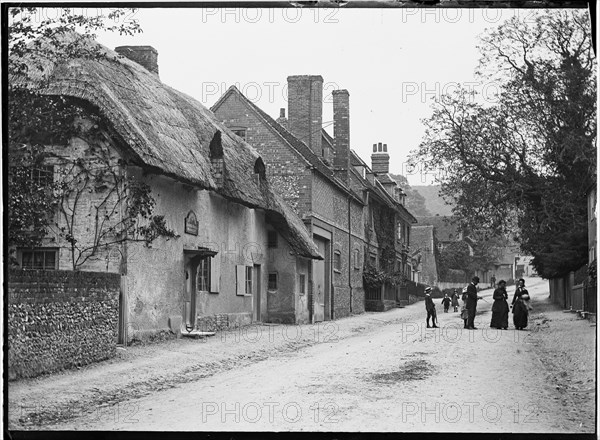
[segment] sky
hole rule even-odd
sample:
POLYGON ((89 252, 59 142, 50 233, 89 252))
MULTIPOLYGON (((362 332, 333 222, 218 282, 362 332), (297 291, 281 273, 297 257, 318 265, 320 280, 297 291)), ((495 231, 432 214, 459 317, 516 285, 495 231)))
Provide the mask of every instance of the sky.
MULTIPOLYGON (((371 163, 372 144, 379 142, 387 143, 390 156, 390 172, 406 175, 411 185, 431 183, 434 176, 424 174, 419 166, 411 171, 406 167, 408 152, 418 147, 425 130, 421 120, 431 115, 431 101, 460 84, 471 88, 493 102, 496 85, 477 79, 474 74, 480 55, 477 46, 479 34, 518 14, 531 21, 540 10, 480 9, 316 9, 294 8, 285 9, 209 8, 202 9, 165 8, 141 9, 121 20, 137 19, 144 33, 131 37, 100 33, 98 40, 111 49, 120 45, 149 45, 157 49, 161 82, 192 96, 209 108, 232 85, 236 85, 246 96, 274 118, 278 117, 280 108, 286 108, 287 77, 291 75, 321 75, 324 80, 323 125, 333 135, 331 90, 348 89, 350 96, 350 145, 367 164, 371 163)), ((97 9, 89 8, 87 14, 94 14, 97 9)))

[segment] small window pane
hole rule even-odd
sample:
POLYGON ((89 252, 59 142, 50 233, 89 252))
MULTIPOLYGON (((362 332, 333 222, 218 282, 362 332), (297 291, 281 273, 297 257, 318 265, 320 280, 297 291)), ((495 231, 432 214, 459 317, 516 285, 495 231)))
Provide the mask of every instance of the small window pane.
POLYGON ((268 289, 271 290, 277 290, 277 273, 269 273, 268 278, 268 289))
POLYGON ((268 238, 267 236, 268 242, 268 248, 277 248, 278 245, 277 240, 277 232, 275 231, 268 231, 268 238))
POLYGON ((252 267, 246 267, 246 288, 245 293, 248 294, 252 294, 252 267))
POLYGON ((28 252, 24 251, 22 254, 22 267, 25 268, 29 268, 29 269, 33 268, 33 252, 28 252))
POLYGON ((44 253, 39 251, 37 251, 33 253, 33 268, 36 269, 43 269, 44 267, 44 253))
POLYGON ((55 261, 56 253, 53 251, 49 252, 45 252, 45 268, 48 269, 53 269, 57 266, 55 266, 55 261))
POLYGON ((197 279, 196 287, 198 291, 209 291, 210 279, 210 263, 209 256, 200 260, 197 271, 197 276, 196 281, 197 279))
POLYGON ((299 288, 300 294, 305 294, 305 288, 306 278, 305 274, 300 274, 299 277, 299 288))

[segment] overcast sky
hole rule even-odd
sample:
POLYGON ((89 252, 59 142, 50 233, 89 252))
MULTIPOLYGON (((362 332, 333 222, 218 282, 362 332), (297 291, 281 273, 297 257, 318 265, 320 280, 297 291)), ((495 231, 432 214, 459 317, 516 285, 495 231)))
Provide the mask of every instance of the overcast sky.
POLYGON ((265 111, 276 119, 280 108, 286 108, 286 78, 290 75, 321 75, 324 79, 324 99, 323 120, 325 128, 333 135, 331 91, 339 87, 350 92, 350 145, 369 165, 373 142, 387 143, 390 156, 390 172, 406 174, 412 186, 424 183, 421 173, 407 174, 405 164, 409 151, 417 147, 424 131, 421 119, 430 115, 431 99, 459 83, 473 88, 493 100, 494 84, 481 83, 473 75, 480 55, 476 47, 479 34, 517 14, 531 21, 540 10, 482 9, 279 9, 156 9, 140 9, 132 18, 138 19, 144 32, 134 37, 123 37, 111 34, 99 36, 99 41, 111 48, 120 45, 150 45, 158 50, 160 77, 163 82, 194 97, 209 107, 233 84, 265 111))

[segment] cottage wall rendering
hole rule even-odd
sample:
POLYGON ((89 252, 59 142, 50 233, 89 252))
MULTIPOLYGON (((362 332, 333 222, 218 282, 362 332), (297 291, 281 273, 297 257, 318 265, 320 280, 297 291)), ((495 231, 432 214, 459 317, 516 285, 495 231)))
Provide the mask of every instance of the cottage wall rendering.
MULTIPOLYGON (((323 260, 306 227, 295 213, 273 189, 261 157, 255 150, 222 124, 199 102, 161 83, 154 50, 148 46, 120 48, 123 58, 100 46, 107 57, 71 60, 46 60, 45 76, 30 81, 48 96, 60 96, 85 104, 90 116, 100 116, 107 126, 101 138, 116 158, 116 172, 148 186, 155 201, 154 212, 162 216, 172 235, 139 242, 126 241, 102 247, 78 269, 114 272, 122 276, 119 310, 119 338, 122 342, 148 337, 162 331, 210 330, 260 321, 283 319, 269 303, 272 292, 291 285, 309 295, 307 288, 299 286, 300 280, 309 280, 312 259, 323 260)), ((19 250, 20 262, 25 270, 38 261, 52 261, 53 269, 69 269, 69 245, 60 234, 51 234, 38 250, 19 250), (31 252, 51 256, 45 260, 31 257, 31 252)), ((78 225, 77 237, 94 234, 93 213, 94 199, 108 190, 100 186, 79 197, 83 208, 74 218, 78 225)), ((91 145, 82 139, 72 139, 60 154, 86 162, 91 145)), ((309 305, 296 306, 300 318, 309 314, 309 305)), ((114 209, 125 213, 129 194, 114 209)), ((49 146, 55 153, 61 146, 49 146)))
MULTIPOLYGON (((369 205, 375 198, 393 211, 389 221, 393 232, 391 237, 381 238, 398 246, 398 258, 400 266, 405 265, 408 246, 408 234, 396 243, 395 232, 402 222, 401 230, 408 230, 416 220, 401 205, 392 188, 390 195, 365 163, 363 172, 356 171, 353 161, 356 156, 350 147, 349 94, 347 90, 333 91, 334 119, 334 138, 322 129, 322 77, 318 75, 297 75, 288 77, 288 119, 283 108, 275 121, 233 86, 210 108, 222 122, 256 148, 266 160, 267 171, 277 190, 307 225, 320 252, 327 256, 323 262, 312 262, 312 278, 310 282, 312 310, 308 318, 312 321, 333 319, 364 311, 366 302, 363 284, 363 268, 373 251, 377 265, 382 248, 375 234, 370 233, 372 228, 369 205), (400 250, 403 243, 407 249, 400 250), (365 174, 370 174, 371 183, 365 174)), ((291 299, 277 302, 288 307, 296 302, 291 299)), ((295 296, 297 292, 280 292, 280 296, 295 296)), ((299 314, 294 310, 297 323, 299 314)))

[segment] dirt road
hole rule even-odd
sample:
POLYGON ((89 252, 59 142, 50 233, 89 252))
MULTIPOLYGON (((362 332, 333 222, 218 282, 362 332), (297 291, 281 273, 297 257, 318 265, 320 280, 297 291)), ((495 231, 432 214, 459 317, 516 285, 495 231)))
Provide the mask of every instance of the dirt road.
POLYGON ((242 431, 353 431, 556 432, 594 432, 594 359, 585 356, 595 350, 595 330, 589 323, 546 305, 548 292, 546 281, 532 279, 528 286, 535 307, 527 331, 505 330, 489 329, 492 290, 483 291, 475 323, 479 330, 464 330, 457 313, 445 313, 436 299, 440 329, 425 328, 423 302, 385 313, 361 315, 318 326, 262 326, 219 336, 204 343, 193 341, 171 341, 170 354, 158 348, 146 358, 142 356, 119 360, 82 371, 11 384, 9 397, 11 427, 56 429, 242 431), (552 334, 553 321, 578 330, 572 336, 582 344, 581 364, 563 374, 564 352, 573 344, 552 334), (62 398, 51 397, 46 405, 31 403, 58 392, 62 398))

